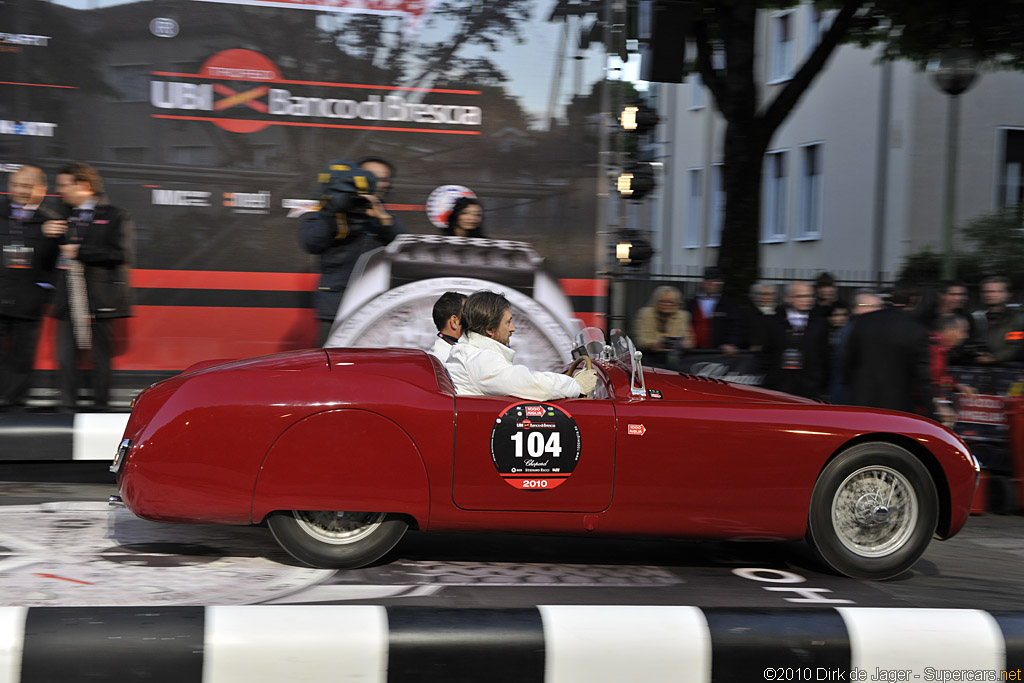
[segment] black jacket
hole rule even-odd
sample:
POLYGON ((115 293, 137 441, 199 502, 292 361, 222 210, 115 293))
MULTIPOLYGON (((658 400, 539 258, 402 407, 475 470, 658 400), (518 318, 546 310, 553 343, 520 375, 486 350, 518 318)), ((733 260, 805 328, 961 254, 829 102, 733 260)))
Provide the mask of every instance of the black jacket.
POLYGON ((32 217, 22 221, 17 221, 11 217, 11 202, 7 196, 0 199, 0 244, 3 248, 3 260, 0 264, 0 316, 37 321, 42 317, 44 306, 53 292, 56 275, 55 269, 58 252, 58 238, 47 238, 42 233, 41 227, 46 218, 38 209, 32 217), (32 250, 29 256, 23 250, 28 267, 9 267, 22 264, 11 249, 17 244, 32 250))
POLYGON ((842 361, 844 378, 849 388, 850 403, 854 405, 882 408, 934 416, 933 396, 930 369, 930 342, 928 330, 901 309, 887 308, 853 317, 845 344, 842 361))
POLYGON ((383 226, 378 219, 352 214, 340 214, 340 221, 330 212, 323 210, 303 217, 300 239, 303 249, 309 253, 319 255, 321 264, 321 278, 314 300, 316 317, 322 320, 334 320, 353 270, 360 256, 368 251, 388 245, 397 235, 406 232, 396 219, 391 226, 383 226))
POLYGON ((828 333, 827 320, 819 315, 811 314, 802 332, 795 331, 789 322, 785 308, 780 307, 774 316, 765 316, 762 332, 762 349, 760 355, 760 372, 765 375, 764 387, 819 400, 825 394, 828 377, 828 333), (797 355, 795 359, 799 369, 787 369, 787 351, 792 349, 797 355))
MULTIPOLYGON (((101 200, 94 210, 91 220, 79 234, 81 240, 77 260, 83 264, 91 314, 98 318, 122 318, 131 316, 132 294, 129 283, 128 273, 134 259, 134 226, 129 212, 101 200)), ((53 315, 62 319, 68 315, 68 293, 64 274, 61 270, 53 315)), ((76 242, 75 231, 70 225, 64 242, 76 242)))

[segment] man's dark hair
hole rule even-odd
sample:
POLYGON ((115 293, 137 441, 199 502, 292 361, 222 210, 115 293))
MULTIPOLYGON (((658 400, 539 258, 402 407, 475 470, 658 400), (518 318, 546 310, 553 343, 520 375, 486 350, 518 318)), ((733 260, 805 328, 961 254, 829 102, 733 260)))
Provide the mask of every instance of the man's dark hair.
POLYGON ((452 291, 446 291, 435 303, 432 310, 432 317, 437 330, 441 331, 445 326, 452 315, 458 316, 461 319, 463 304, 466 299, 466 295, 452 291))
POLYGON ((475 292, 468 297, 463 305, 461 323, 465 332, 473 332, 487 337, 487 330, 496 330, 500 325, 505 311, 510 309, 511 305, 504 295, 485 290, 475 292))
POLYGON ((979 283, 983 286, 989 284, 1001 284, 1007 292, 1011 292, 1011 284, 1009 279, 1003 276, 995 275, 986 277, 979 283))
POLYGON ((98 172, 91 166, 83 162, 73 162, 62 167, 57 171, 57 175, 71 175, 76 183, 83 181, 88 182, 94 195, 98 196, 104 194, 104 187, 103 182, 98 172))
POLYGON ((962 287, 966 289, 967 285, 962 281, 954 279, 942 279, 939 284, 939 291, 943 293, 947 293, 951 288, 956 287, 962 287))
POLYGON ((836 286, 836 282, 834 276, 829 272, 823 271, 815 278, 814 287, 816 290, 822 287, 827 287, 836 286))
POLYGON ((379 156, 371 155, 360 158, 357 162, 357 165, 361 167, 365 163, 373 162, 382 164, 388 167, 391 173, 393 179, 396 175, 396 170, 394 165, 386 159, 379 156))
POLYGON ((919 294, 919 289, 915 283, 905 279, 901 279, 895 283, 889 297, 889 303, 894 306, 899 307, 907 307, 919 294))

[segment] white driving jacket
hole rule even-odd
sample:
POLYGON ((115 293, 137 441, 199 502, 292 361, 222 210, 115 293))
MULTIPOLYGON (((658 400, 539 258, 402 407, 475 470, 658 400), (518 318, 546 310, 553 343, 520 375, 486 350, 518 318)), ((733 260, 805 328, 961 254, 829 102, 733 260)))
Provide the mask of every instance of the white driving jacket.
POLYGON ((452 348, 446 366, 458 395, 507 395, 537 401, 576 397, 580 396, 580 386, 572 377, 554 372, 532 371, 524 365, 513 365, 515 351, 491 338, 468 331, 452 348))
POLYGON ((446 362, 450 354, 451 349, 455 346, 450 344, 442 338, 436 337, 431 348, 428 352, 439 358, 444 363, 446 362))

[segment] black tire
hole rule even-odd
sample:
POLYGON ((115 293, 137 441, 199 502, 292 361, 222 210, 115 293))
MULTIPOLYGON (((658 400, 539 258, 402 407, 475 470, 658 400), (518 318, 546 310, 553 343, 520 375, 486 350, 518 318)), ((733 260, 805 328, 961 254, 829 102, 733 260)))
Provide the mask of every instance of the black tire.
POLYGON ((408 527, 407 521, 401 517, 385 513, 316 511, 277 511, 268 515, 267 522, 272 534, 283 549, 296 559, 313 567, 329 569, 352 569, 365 566, 379 559, 392 549, 401 539, 408 527))
POLYGON ((820 559, 839 573, 858 579, 881 580, 899 575, 914 565, 926 549, 934 533, 938 517, 938 501, 935 486, 926 467, 908 451, 891 443, 872 442, 854 446, 841 453, 824 468, 814 487, 809 510, 807 540, 820 559))

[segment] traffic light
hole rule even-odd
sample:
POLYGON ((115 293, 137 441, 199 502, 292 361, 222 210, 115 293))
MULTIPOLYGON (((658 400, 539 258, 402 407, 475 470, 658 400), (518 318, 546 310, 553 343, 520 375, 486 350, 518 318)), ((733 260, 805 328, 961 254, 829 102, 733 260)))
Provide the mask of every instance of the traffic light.
POLYGON ((623 154, 624 164, 616 182, 616 188, 623 197, 636 201, 643 199, 655 189, 657 185, 653 151, 649 139, 660 119, 656 111, 641 100, 637 100, 627 104, 619 114, 619 123, 622 130, 620 150, 623 154))
POLYGON ((621 231, 615 250, 616 258, 621 265, 638 268, 647 262, 654 254, 654 250, 649 241, 641 235, 639 231, 631 229, 621 231))
POLYGON ((621 195, 630 199, 639 200, 645 197, 656 188, 656 178, 653 166, 650 162, 636 162, 627 165, 619 175, 616 184, 616 188, 621 195))
POLYGON ((641 101, 639 101, 626 105, 620 115, 619 119, 620 125, 624 130, 634 132, 639 135, 644 134, 651 130, 660 122, 660 118, 654 110, 641 101))

